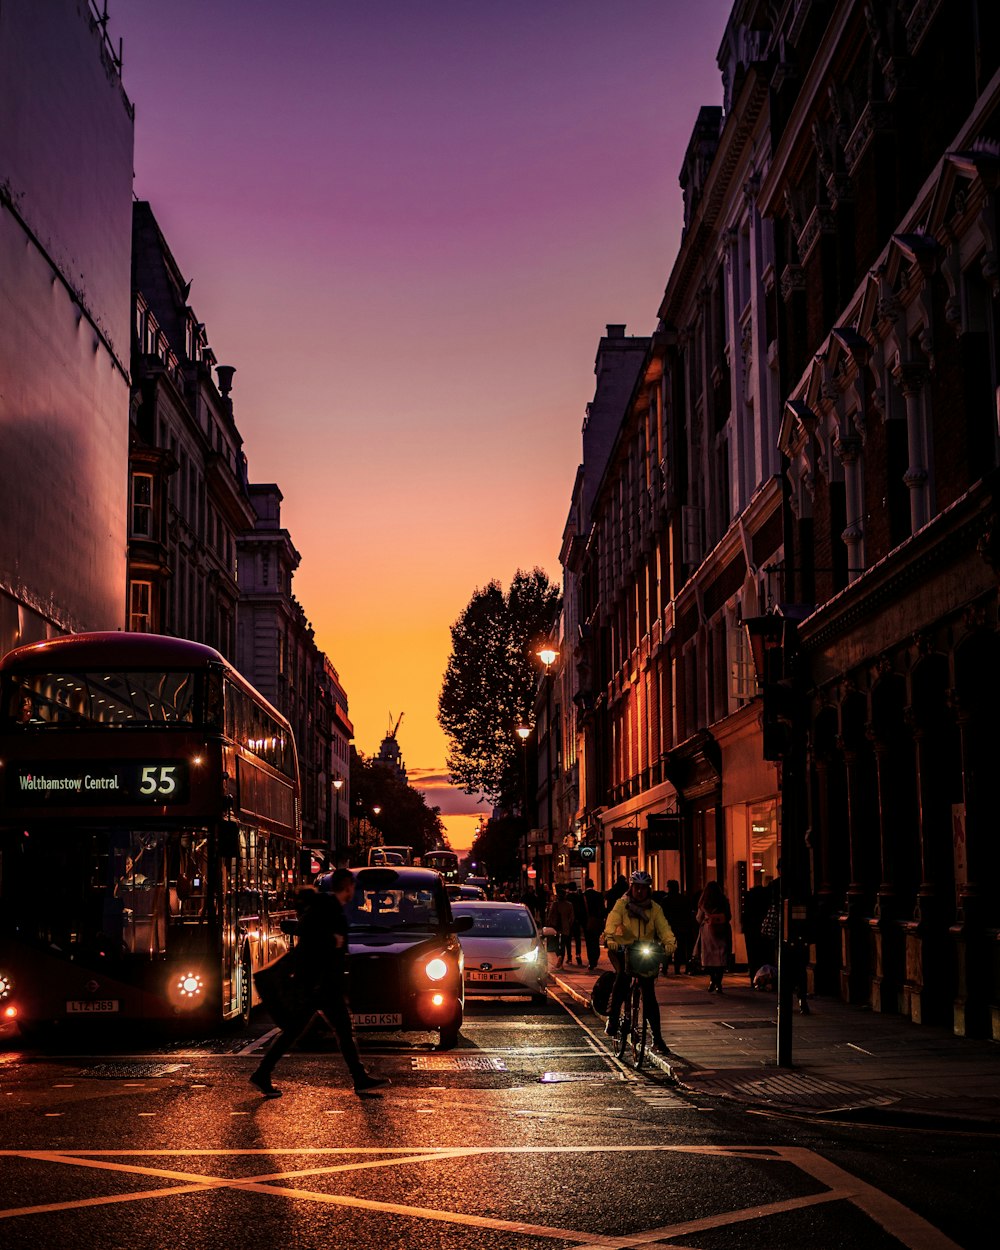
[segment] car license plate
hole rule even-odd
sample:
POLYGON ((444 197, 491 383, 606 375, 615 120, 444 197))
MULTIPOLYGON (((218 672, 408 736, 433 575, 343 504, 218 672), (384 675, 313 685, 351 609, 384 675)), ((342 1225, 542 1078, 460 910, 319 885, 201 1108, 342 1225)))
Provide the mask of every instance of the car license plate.
POLYGON ((402 1026, 402 1013, 356 1013, 352 1015, 352 1023, 357 1027, 372 1026, 402 1026))
POLYGON ((68 1014, 85 1013, 117 1013, 119 1009, 119 1000, 98 1000, 67 1000, 66 1009, 68 1014))
POLYGON ((475 981, 482 982, 486 981, 491 982, 501 982, 506 979, 506 975, 501 972, 468 971, 468 976, 470 981, 475 981))

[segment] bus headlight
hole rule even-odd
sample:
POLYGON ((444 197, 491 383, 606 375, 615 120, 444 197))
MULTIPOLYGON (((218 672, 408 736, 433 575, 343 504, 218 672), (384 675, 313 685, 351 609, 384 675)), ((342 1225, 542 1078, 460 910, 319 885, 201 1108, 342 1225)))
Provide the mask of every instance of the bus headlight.
POLYGON ((439 957, 435 957, 428 961, 425 967, 426 974, 431 981, 441 981, 448 973, 448 965, 445 960, 439 957))
POLYGON ((178 983, 178 991, 181 997, 191 999, 201 996, 203 992, 203 984, 202 979, 196 972, 187 972, 180 977, 178 983))
POLYGON ((199 1007, 204 1003, 205 995, 205 984, 202 974, 193 968, 179 973, 172 974, 167 983, 168 997, 175 1008, 183 1010, 190 1010, 199 1007))

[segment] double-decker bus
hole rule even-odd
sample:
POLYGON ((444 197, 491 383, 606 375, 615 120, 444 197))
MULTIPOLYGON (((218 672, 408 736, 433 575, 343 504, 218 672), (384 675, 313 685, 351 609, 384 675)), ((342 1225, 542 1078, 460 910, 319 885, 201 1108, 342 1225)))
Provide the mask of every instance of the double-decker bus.
POLYGON ((75 1021, 164 1021, 188 1015, 206 1024, 248 1018, 255 999, 252 973, 288 948, 280 923, 294 915, 292 900, 303 867, 296 752, 289 723, 216 651, 199 643, 147 634, 95 633, 65 636, 14 650, 0 661, 0 1016, 17 1020, 24 1032, 75 1021))
POLYGON ((423 866, 439 872, 446 882, 459 882, 459 857, 457 853, 451 850, 430 850, 425 853, 422 860, 423 866))

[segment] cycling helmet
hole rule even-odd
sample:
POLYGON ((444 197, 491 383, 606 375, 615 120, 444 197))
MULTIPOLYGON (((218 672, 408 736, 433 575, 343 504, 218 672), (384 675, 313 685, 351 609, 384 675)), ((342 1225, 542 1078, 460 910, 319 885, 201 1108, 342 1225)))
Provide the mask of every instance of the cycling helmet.
POLYGON ((636 871, 631 874, 630 881, 630 885, 651 887, 652 883, 652 879, 649 873, 644 871, 636 871))

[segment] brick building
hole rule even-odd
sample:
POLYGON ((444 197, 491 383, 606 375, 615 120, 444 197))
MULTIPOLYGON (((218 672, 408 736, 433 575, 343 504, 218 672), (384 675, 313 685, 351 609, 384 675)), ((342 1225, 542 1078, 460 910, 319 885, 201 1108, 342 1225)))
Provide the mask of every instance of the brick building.
POLYGON ((739 957, 744 889, 773 878, 782 855, 792 936, 807 941, 812 984, 917 1021, 949 1020, 957 1031, 1000 1034, 1000 990, 995 953, 1000 917, 987 773, 996 746, 998 381, 996 193, 1000 183, 1000 20, 989 5, 803 3, 735 5, 718 51, 724 104, 700 110, 681 174, 685 227, 653 336, 606 461, 598 462, 595 502, 563 554, 576 586, 579 760, 589 760, 576 819, 601 850, 604 879, 637 863, 694 891, 715 876, 733 900, 739 957), (762 702, 749 632, 769 645, 762 702))

